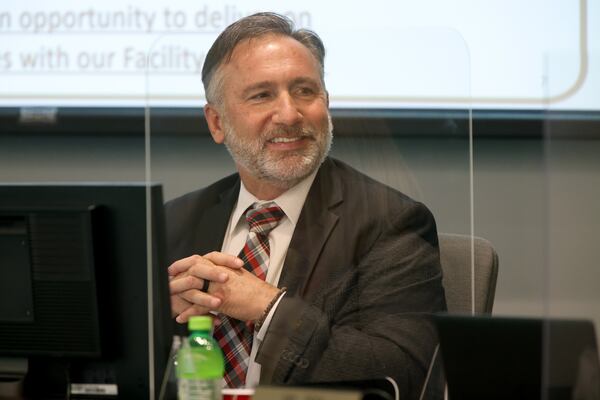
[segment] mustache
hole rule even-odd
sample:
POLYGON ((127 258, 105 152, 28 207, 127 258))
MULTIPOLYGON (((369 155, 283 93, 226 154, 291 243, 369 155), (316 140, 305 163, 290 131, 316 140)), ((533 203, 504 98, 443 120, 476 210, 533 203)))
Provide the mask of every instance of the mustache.
POLYGON ((316 136, 316 132, 314 129, 306 127, 287 127, 274 129, 263 133, 261 139, 267 141, 272 139, 278 137, 288 138, 301 136, 314 138, 316 136))

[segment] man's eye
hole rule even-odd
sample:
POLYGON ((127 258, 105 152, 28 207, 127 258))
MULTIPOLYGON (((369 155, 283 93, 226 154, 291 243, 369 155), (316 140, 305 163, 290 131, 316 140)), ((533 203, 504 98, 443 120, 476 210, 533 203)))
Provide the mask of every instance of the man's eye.
POLYGON ((301 95, 313 95, 315 92, 315 90, 309 87, 302 87, 298 88, 298 93, 301 95))
POLYGON ((254 100, 258 100, 265 99, 269 97, 269 93, 267 92, 260 92, 256 94, 255 94, 250 97, 250 99, 254 100))

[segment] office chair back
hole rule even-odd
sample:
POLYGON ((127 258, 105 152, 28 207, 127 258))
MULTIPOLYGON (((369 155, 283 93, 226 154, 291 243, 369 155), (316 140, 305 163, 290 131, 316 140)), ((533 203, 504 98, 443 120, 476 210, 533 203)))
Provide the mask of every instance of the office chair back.
MULTIPOLYGON (((452 234, 441 234, 439 236, 439 244, 442 270, 444 275, 443 280, 448 310, 449 313, 472 313, 472 294, 471 245, 471 237, 466 235, 452 234)), ((475 285, 474 292, 474 313, 491 313, 494 300, 498 269, 498 256, 490 242, 484 238, 474 237, 474 267, 475 271, 474 281, 475 285)))

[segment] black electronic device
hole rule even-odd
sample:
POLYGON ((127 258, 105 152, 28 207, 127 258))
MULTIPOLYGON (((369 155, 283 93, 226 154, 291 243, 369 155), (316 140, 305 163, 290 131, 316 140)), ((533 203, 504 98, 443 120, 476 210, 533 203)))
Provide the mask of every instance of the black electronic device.
POLYGON ((588 320, 570 320, 566 319, 453 315, 436 315, 435 320, 440 338, 441 351, 450 400, 495 399, 530 400, 534 399, 563 400, 596 398, 600 391, 600 369, 598 359, 598 351, 593 323, 588 320))
POLYGON ((164 222, 162 188, 157 184, 135 183, 74 183, 70 184, 0 184, 0 372, 5 378, 0 384, 0 395, 21 395, 27 398, 136 398, 155 398, 160 391, 172 341, 168 281, 164 255, 164 222))

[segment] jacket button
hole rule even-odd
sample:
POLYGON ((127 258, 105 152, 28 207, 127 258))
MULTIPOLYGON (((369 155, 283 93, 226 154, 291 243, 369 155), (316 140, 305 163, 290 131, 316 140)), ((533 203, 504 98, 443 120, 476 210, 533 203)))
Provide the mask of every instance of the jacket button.
POLYGON ((300 368, 306 369, 309 365, 309 360, 305 358, 301 358, 299 363, 298 366, 300 368))

